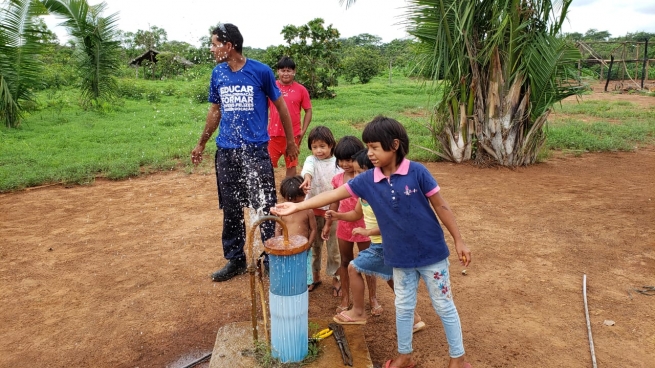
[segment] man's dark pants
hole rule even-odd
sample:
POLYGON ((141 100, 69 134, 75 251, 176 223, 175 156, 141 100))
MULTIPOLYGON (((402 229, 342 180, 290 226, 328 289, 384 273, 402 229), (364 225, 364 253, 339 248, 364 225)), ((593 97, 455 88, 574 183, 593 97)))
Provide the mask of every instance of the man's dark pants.
MULTIPOLYGON (((225 259, 238 261, 245 260, 244 248, 246 237, 246 227, 242 208, 247 207, 255 209, 258 213, 257 217, 270 214, 270 210, 277 202, 274 173, 268 150, 267 144, 257 146, 249 145, 242 148, 229 149, 217 148, 215 160, 219 204, 219 208, 223 210, 223 225, 222 242, 225 259)), ((275 223, 271 221, 260 224, 260 230, 262 242, 274 236, 275 228, 275 223)))

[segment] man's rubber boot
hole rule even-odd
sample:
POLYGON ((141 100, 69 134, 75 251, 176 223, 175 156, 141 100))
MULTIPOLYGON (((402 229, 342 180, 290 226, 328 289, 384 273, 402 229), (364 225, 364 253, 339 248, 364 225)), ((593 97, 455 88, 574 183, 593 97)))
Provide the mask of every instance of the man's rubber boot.
POLYGON ((244 259, 240 259, 238 260, 231 260, 221 269, 217 271, 212 274, 212 280, 218 282, 228 281, 235 276, 246 273, 247 269, 246 263, 244 259))

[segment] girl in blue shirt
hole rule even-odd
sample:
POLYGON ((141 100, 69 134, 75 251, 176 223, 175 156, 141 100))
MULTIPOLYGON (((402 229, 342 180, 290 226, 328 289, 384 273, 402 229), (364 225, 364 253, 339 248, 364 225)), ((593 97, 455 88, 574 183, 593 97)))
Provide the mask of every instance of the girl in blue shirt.
POLYGON ((455 250, 460 261, 465 267, 471 262, 471 252, 463 240, 450 207, 440 194, 440 187, 426 168, 422 165, 405 159, 409 149, 409 139, 403 126, 394 119, 378 116, 368 123, 361 136, 368 149, 368 156, 375 168, 359 175, 343 186, 300 203, 282 203, 273 208, 272 212, 283 216, 300 210, 318 207, 352 196, 359 197, 367 201, 375 213, 383 240, 384 263, 393 267, 398 351, 399 355, 385 363, 385 367, 414 367, 416 363, 412 356, 412 336, 413 318, 419 279, 424 281, 436 312, 442 321, 449 346, 449 368, 470 368, 470 364, 465 362, 460 320, 453 300, 448 269, 449 252, 439 220, 445 225, 455 242, 455 250))

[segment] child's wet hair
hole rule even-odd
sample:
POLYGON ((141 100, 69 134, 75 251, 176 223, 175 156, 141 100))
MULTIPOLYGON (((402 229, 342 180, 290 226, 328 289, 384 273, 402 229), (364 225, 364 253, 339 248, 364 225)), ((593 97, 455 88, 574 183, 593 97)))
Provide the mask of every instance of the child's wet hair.
POLYGON ((401 123, 394 119, 379 115, 366 125, 362 134, 362 139, 366 144, 374 142, 379 142, 384 151, 391 151, 393 148, 394 140, 397 139, 399 143, 396 152, 396 163, 400 164, 405 157, 409 152, 409 139, 406 131, 404 127, 401 123))
POLYGON ((334 150, 334 155, 337 160, 337 167, 339 160, 352 160, 353 155, 365 148, 363 142, 358 138, 354 136, 344 136, 338 141, 334 150))
POLYGON ((370 160, 368 156, 368 150, 369 149, 365 148, 356 153, 356 154, 352 156, 353 161, 357 162, 360 168, 365 170, 372 169, 374 166, 370 160))
POLYGON ((300 187, 304 179, 298 175, 297 176, 285 177, 282 181, 280 185, 280 189, 281 195, 286 199, 284 200, 293 201, 297 197, 301 196, 305 196, 304 192, 300 187))
POLYGON ((308 147, 311 152, 312 147, 311 146, 314 141, 320 140, 326 143, 331 149, 331 155, 333 155, 335 150, 336 142, 334 137, 330 129, 324 126, 317 126, 310 131, 307 141, 308 147))

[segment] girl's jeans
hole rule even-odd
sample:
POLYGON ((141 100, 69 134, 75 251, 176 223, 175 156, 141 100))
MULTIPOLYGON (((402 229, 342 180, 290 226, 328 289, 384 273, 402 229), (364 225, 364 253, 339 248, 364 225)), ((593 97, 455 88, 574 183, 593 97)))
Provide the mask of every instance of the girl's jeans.
POLYGON ((393 268, 393 276, 396 296, 395 300, 398 353, 403 354, 408 354, 412 352, 412 338, 414 311, 416 304, 419 278, 423 279, 425 283, 434 308, 441 319, 449 346, 449 354, 451 358, 456 358, 464 355, 464 349, 460 321, 452 296, 448 267, 449 263, 448 258, 431 265, 414 268, 393 268))

